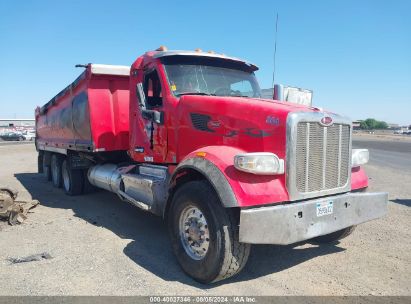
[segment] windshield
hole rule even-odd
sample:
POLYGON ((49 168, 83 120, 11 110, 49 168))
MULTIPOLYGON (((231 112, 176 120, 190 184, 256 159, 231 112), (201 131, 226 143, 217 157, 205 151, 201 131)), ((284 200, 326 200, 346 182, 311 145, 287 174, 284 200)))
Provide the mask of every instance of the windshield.
POLYGON ((235 69, 209 65, 199 64, 164 64, 165 68, 171 90, 175 96, 190 95, 232 96, 249 97, 261 97, 260 89, 256 79, 254 73, 235 69))

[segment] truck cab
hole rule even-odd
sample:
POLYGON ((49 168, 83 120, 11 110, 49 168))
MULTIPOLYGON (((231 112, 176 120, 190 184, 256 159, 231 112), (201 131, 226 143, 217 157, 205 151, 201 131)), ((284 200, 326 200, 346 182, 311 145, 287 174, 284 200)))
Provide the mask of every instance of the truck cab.
MULTIPOLYGON (((254 74, 256 66, 237 59, 217 54, 210 53, 183 51, 155 51, 147 53, 135 61, 131 68, 130 91, 130 120, 135 122, 130 124, 131 144, 130 156, 137 161, 145 161, 152 158, 154 163, 178 163, 189 153, 199 148, 210 145, 224 145, 224 137, 231 138, 231 142, 225 145, 239 145, 238 136, 238 128, 228 129, 217 119, 225 117, 221 103, 229 97, 237 97, 237 102, 244 103, 240 98, 260 98, 261 94, 259 86, 254 74), (198 135, 197 131, 203 131, 201 139, 192 136, 198 135), (151 124, 153 124, 155 136, 151 137, 151 124), (186 137, 192 138, 191 142, 181 141, 186 137), (153 123, 153 115, 157 116, 159 121, 153 123), (193 118, 197 125, 192 128, 193 118), (208 117, 214 119, 209 125, 208 117)), ((225 107, 231 107, 231 99, 225 107)), ((251 128, 248 132, 258 131, 251 128)))

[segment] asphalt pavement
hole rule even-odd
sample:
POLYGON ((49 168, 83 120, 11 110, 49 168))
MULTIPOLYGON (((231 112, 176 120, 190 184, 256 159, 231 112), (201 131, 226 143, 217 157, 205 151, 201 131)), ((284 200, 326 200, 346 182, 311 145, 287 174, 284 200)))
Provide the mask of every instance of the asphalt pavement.
POLYGON ((383 140, 378 138, 358 137, 354 136, 353 141, 353 148, 364 148, 369 149, 370 155, 370 165, 374 165, 388 169, 390 169, 402 171, 408 174, 411 174, 411 141, 405 140, 383 140))

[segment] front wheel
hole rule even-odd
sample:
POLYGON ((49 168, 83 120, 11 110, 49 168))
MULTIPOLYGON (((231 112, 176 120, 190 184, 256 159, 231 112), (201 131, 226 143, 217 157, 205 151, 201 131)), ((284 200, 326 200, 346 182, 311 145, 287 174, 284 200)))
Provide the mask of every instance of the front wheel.
POLYGON ((250 244, 239 243, 238 234, 238 223, 233 210, 223 208, 217 195, 214 190, 206 181, 194 181, 181 186, 174 195, 168 218, 169 231, 173 249, 179 263, 184 271, 193 278, 202 283, 216 282, 230 277, 238 273, 246 264, 250 251, 250 244))

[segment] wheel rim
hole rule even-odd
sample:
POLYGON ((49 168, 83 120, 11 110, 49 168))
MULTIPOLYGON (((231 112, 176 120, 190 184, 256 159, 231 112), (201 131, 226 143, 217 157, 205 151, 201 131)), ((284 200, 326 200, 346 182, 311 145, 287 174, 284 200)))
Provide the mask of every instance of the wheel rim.
POLYGON ((179 229, 180 239, 183 246, 186 252, 191 258, 195 260, 199 260, 203 259, 206 255, 208 250, 210 241, 209 238, 209 230, 206 218, 199 208, 189 205, 181 212, 179 222, 179 229))
POLYGON ((69 176, 67 168, 67 165, 65 161, 62 166, 62 170, 63 184, 66 191, 69 191, 70 185, 69 176))

